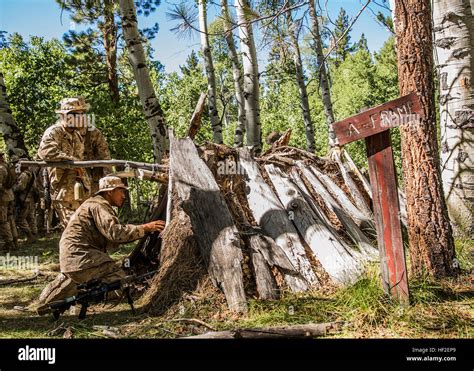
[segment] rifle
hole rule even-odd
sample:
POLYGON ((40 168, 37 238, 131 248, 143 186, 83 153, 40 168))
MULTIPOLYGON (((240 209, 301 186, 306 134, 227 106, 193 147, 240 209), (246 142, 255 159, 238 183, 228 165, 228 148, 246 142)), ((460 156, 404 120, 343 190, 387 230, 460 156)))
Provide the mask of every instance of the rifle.
POLYGON ((80 319, 84 319, 88 308, 91 303, 95 303, 106 302, 107 297, 107 293, 121 289, 127 296, 128 303, 131 307, 132 312, 135 314, 135 309, 133 304, 133 300, 130 294, 130 288, 134 283, 143 281, 147 278, 151 277, 158 271, 156 270, 139 275, 130 275, 110 283, 105 283, 97 279, 93 279, 77 286, 78 294, 61 300, 55 301, 42 305, 37 310, 37 314, 42 315, 52 313, 55 320, 59 319, 60 315, 74 305, 81 305, 80 312, 78 318, 80 319))

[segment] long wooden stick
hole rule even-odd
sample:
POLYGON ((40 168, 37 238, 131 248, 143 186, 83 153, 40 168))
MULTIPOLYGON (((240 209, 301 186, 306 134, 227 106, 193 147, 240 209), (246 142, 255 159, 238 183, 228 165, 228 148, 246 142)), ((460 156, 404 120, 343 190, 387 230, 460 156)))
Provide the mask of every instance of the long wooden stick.
POLYGON ((144 163, 140 162, 121 160, 117 160, 114 159, 110 160, 103 160, 81 161, 20 161, 19 163, 21 167, 44 167, 67 168, 84 168, 99 167, 122 166, 133 168, 145 169, 155 171, 159 169, 167 169, 167 166, 158 164, 144 163))

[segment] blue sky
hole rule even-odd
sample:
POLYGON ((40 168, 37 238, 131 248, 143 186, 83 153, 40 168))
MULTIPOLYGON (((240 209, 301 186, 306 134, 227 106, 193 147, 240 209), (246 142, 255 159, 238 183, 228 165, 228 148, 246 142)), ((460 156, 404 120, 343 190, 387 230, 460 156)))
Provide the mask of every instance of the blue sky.
MULTIPOLYGON (((71 24, 69 16, 65 11, 61 16, 61 9, 54 0, 0 0, 0 29, 9 33, 17 32, 27 38, 31 35, 41 36, 47 39, 56 38, 61 39, 63 34, 72 28, 80 29, 77 25, 71 24)), ((166 14, 171 5, 179 1, 169 0, 163 0, 158 10, 149 17, 139 17, 139 24, 141 28, 153 25, 155 21, 159 23, 160 29, 156 38, 151 42, 155 52, 153 57, 164 64, 167 72, 178 71, 179 65, 183 64, 192 49, 199 50, 199 34, 189 39, 180 39, 170 30, 175 24, 167 19, 166 14)), ((389 32, 375 21, 375 17, 367 8, 355 24, 351 33, 351 41, 356 42, 362 33, 367 37, 369 50, 374 51, 378 50, 389 36, 389 32)), ((366 1, 354 0, 328 0, 327 5, 330 16, 334 21, 341 7, 345 8, 350 18, 356 15, 366 1)), ((210 21, 218 11, 217 6, 211 6, 209 13, 210 21)), ((372 8, 375 12, 383 11, 386 15, 388 11, 374 4, 372 8)), ((266 53, 262 52, 259 59, 261 65, 265 64, 266 53)), ((325 0, 319 1, 324 6, 325 0)), ((234 2, 230 0, 229 5, 234 2)))

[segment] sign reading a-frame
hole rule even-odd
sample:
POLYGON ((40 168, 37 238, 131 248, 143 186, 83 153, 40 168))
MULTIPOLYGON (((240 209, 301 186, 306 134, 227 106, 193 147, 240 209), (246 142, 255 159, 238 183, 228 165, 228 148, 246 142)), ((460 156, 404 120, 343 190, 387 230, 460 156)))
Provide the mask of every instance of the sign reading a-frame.
POLYGON ((409 300, 409 294, 407 274, 400 219, 397 181, 395 169, 389 129, 402 125, 415 123, 422 113, 420 102, 416 94, 410 94, 365 111, 359 114, 335 123, 333 125, 337 140, 337 144, 341 146, 365 138, 373 200, 374 214, 376 223, 378 246, 380 254, 382 278, 385 291, 402 303, 407 304, 409 300))

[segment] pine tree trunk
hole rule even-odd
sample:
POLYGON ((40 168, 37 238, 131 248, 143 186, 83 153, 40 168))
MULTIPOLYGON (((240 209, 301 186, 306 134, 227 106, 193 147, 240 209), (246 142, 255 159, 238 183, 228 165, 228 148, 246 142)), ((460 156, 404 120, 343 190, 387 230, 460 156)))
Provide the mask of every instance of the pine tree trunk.
POLYGON ((9 156, 15 155, 21 158, 29 158, 28 152, 25 145, 23 136, 12 115, 5 86, 3 74, 0 71, 0 131, 3 137, 6 146, 6 150, 9 156))
POLYGON ((451 217, 452 225, 457 235, 474 235, 474 230, 474 162, 474 91, 471 85, 474 80, 474 60, 471 53, 474 46, 474 16, 470 4, 465 1, 457 0, 434 0, 434 25, 440 82, 441 162, 442 179, 449 213, 451 217))
POLYGON ((235 133, 234 146, 238 147, 242 147, 244 143, 244 137, 246 120, 245 105, 243 86, 243 77, 241 68, 241 64, 237 53, 232 30, 230 16, 228 10, 228 5, 227 0, 221 0, 221 6, 222 16, 224 20, 224 29, 226 42, 229 49, 229 54, 232 64, 232 69, 237 107, 238 112, 237 125, 235 133))
POLYGON ((333 110, 330 93, 329 84, 326 68, 321 38, 317 16, 315 8, 314 1, 310 0, 309 3, 309 12, 311 20, 311 31, 313 36, 319 71, 319 79, 321 87, 321 92, 329 135, 329 146, 332 147, 335 145, 335 134, 332 125, 334 118, 333 110))
POLYGON ((120 0, 120 7, 123 33, 129 53, 130 61, 133 67, 135 78, 137 83, 139 96, 141 101, 144 113, 149 126, 153 142, 154 152, 154 161, 157 163, 161 162, 163 156, 168 149, 168 134, 164 114, 155 93, 151 80, 141 37, 138 31, 136 8, 133 0, 120 0))
POLYGON ((303 67, 297 35, 297 34, 290 10, 286 13, 290 40, 294 50, 295 73, 297 82, 299 89, 300 101, 305 127, 307 150, 313 153, 315 152, 315 144, 313 123, 312 123, 308 98, 303 67))
POLYGON ((241 51, 243 60, 244 82, 244 90, 245 106, 247 129, 247 145, 255 148, 256 153, 260 152, 262 147, 261 138, 260 112, 259 101, 259 77, 256 50, 253 35, 252 25, 249 21, 248 15, 250 8, 248 0, 235 0, 235 4, 239 26, 239 33, 241 44, 241 51))
POLYGON ((201 48, 204 58, 205 73, 208 81, 208 97, 209 113, 213 135, 213 141, 218 144, 223 144, 222 133, 222 125, 220 121, 217 108, 216 89, 216 83, 215 72, 209 42, 207 24, 206 0, 199 0, 198 6, 199 12, 200 37, 201 41, 201 48))
POLYGON ((400 94, 405 95, 413 91, 418 93, 423 109, 423 117, 417 122, 412 122, 400 127, 402 143, 403 168, 407 200, 408 228, 412 274, 418 276, 424 273, 437 277, 453 275, 457 270, 453 262, 455 255, 453 238, 442 188, 438 146, 436 135, 436 113, 434 100, 432 26, 430 0, 398 0, 395 5, 397 46, 398 70, 400 94))
POLYGON ((113 5, 110 0, 104 0, 104 22, 101 28, 103 36, 103 41, 105 52, 107 71, 107 80, 112 101, 116 104, 118 104, 120 99, 118 82, 117 65, 117 27, 115 23, 114 14, 115 16, 113 5))

